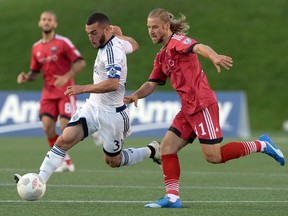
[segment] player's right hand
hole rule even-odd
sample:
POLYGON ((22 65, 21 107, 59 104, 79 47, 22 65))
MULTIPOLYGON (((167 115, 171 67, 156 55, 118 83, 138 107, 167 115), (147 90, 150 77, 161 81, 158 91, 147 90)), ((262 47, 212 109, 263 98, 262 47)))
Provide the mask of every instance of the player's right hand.
POLYGON ((69 96, 76 95, 83 93, 83 86, 81 85, 71 85, 73 86, 68 86, 65 92, 64 93, 64 94, 69 96))
POLYGON ((28 76, 29 75, 23 72, 22 72, 18 75, 17 79, 17 83, 19 84, 27 82, 29 78, 28 76))

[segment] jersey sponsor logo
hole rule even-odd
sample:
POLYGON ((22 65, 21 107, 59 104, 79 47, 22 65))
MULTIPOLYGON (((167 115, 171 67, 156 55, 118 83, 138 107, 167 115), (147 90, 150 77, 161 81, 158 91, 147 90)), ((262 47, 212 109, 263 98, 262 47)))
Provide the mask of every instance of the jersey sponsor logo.
POLYGON ((58 60, 58 56, 55 54, 53 54, 53 55, 38 59, 39 62, 41 63, 45 63, 53 61, 57 62, 56 61, 58 60))

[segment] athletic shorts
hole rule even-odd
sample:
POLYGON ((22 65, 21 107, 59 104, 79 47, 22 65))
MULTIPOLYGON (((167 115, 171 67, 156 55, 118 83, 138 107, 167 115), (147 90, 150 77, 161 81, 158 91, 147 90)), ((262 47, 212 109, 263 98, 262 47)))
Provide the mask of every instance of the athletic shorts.
POLYGON ((200 143, 207 144, 215 144, 219 143, 223 140, 222 131, 220 127, 219 118, 219 110, 218 103, 214 103, 208 107, 196 113, 191 115, 187 115, 180 111, 175 117, 171 126, 168 130, 175 133, 176 135, 189 142, 192 143, 197 136, 200 143))
POLYGON ((115 112, 105 111, 94 106, 87 101, 82 107, 78 108, 76 112, 72 117, 67 125, 68 126, 72 126, 81 122, 83 127, 84 135, 83 139, 92 134, 98 131, 103 141, 103 149, 105 153, 110 156, 114 156, 120 154, 124 141, 131 133, 131 126, 129 118, 129 113, 128 108, 124 105, 115 109, 115 112))
POLYGON ((67 97, 69 96, 65 97, 54 99, 41 98, 40 103, 40 110, 39 114, 40 118, 44 115, 49 116, 55 120, 56 122, 58 118, 58 116, 63 117, 70 119, 73 113, 75 113, 76 109, 76 97, 74 96, 67 97))

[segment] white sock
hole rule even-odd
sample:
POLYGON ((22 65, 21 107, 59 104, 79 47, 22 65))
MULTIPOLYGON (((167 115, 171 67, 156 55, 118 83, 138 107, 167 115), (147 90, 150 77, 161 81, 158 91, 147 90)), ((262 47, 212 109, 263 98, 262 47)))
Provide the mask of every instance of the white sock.
POLYGON ((257 140, 261 143, 261 152, 264 152, 264 147, 265 149, 267 145, 265 141, 261 141, 257 140))
POLYGON ((59 167, 63 161, 63 159, 65 156, 65 151, 64 151, 57 146, 55 144, 52 149, 49 151, 48 152, 44 159, 41 166, 40 165, 40 170, 39 175, 43 180, 46 183, 55 170, 59 167))
POLYGON ((121 155, 121 162, 120 166, 131 166, 137 163, 142 161, 149 156, 147 153, 147 151, 148 147, 144 147, 142 148, 130 148, 122 150, 121 155))
POLYGON ((172 202, 176 202, 177 200, 178 198, 179 200, 179 196, 172 194, 167 194, 166 197, 169 197, 169 201, 172 202))

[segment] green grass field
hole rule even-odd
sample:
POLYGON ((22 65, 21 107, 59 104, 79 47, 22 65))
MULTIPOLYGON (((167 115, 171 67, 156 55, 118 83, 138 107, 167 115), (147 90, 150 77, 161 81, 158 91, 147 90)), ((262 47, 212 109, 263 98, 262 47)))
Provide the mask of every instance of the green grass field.
MULTIPOLYGON (((159 167, 148 160, 134 166, 115 169, 110 168, 104 164, 102 148, 96 147, 90 139, 85 140, 73 148, 70 152, 76 167, 75 173, 55 173, 48 182, 45 196, 41 200, 33 202, 22 201, 17 193, 13 177, 14 173, 24 174, 30 172, 38 173, 38 169, 48 149, 45 138, 1 138, 0 140, 1 145, 0 158, 0 215, 6 216, 29 215, 53 216, 78 215, 84 216, 89 215, 127 215, 203 215, 207 216, 244 215, 260 216, 286 215, 288 211, 288 181, 287 166, 281 167, 271 158, 263 154, 254 154, 238 160, 231 161, 224 165, 212 165, 204 161, 197 141, 184 149, 179 155, 182 169, 181 188, 181 196, 184 207, 180 209, 144 209, 144 204, 155 200, 164 195, 165 189, 163 185, 162 173, 159 167)), ((272 138, 287 156, 288 150, 287 141, 285 135, 273 134, 272 138)), ((150 139, 129 138, 126 142, 126 147, 138 147, 146 145, 150 139)), ((230 141, 226 139, 224 143, 230 141)))

